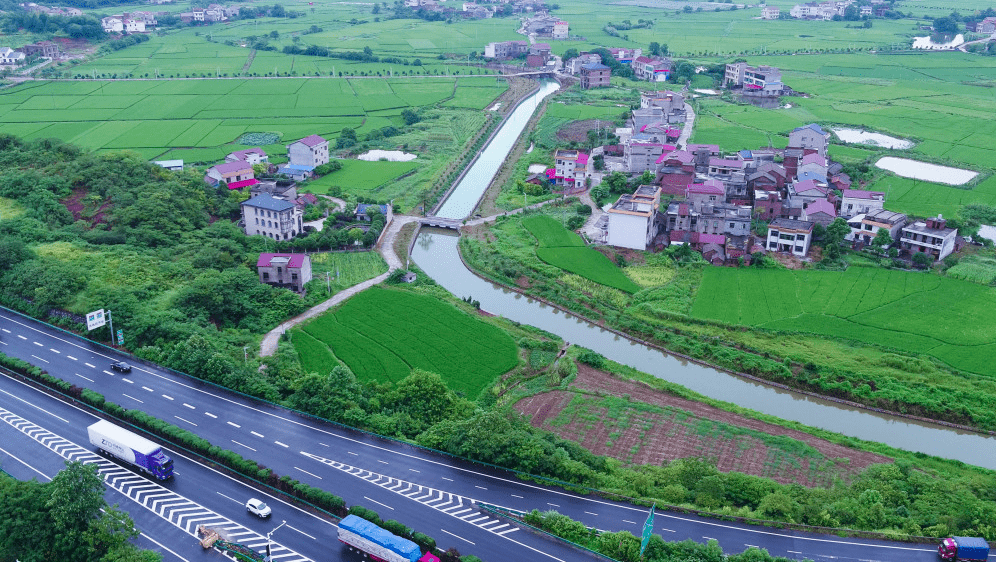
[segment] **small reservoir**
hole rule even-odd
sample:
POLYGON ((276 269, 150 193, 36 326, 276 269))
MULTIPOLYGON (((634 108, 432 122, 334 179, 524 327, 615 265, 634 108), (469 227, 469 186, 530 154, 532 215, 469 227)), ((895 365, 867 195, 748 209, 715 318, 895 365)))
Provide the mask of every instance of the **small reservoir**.
POLYGON ((376 161, 385 160, 397 162, 405 162, 413 160, 417 157, 415 154, 407 153, 400 151, 371 150, 356 157, 360 160, 371 161, 376 161))
POLYGON ((908 140, 892 137, 884 134, 849 128, 836 128, 832 130, 842 142, 848 143, 867 144, 892 149, 908 149, 913 147, 914 143, 908 140))
POLYGON ((973 171, 932 164, 904 158, 888 157, 882 157, 874 166, 893 172, 902 177, 950 185, 961 185, 968 182, 979 174, 973 171))

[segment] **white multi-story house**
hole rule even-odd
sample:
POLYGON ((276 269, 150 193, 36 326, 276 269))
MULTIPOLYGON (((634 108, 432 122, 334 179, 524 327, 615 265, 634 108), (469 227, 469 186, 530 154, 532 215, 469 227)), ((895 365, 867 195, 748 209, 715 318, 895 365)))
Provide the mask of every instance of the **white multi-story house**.
POLYGON ((653 58, 644 56, 640 56, 633 60, 630 66, 633 70, 636 79, 654 82, 666 82, 672 70, 672 61, 667 58, 653 58))
POLYGON ((559 21, 554 24, 552 34, 552 39, 566 40, 569 36, 569 23, 565 21, 559 21))
POLYGON ((292 202, 274 198, 275 197, 265 193, 256 196, 246 201, 241 204, 242 218, 247 236, 261 235, 277 240, 288 240, 303 232, 303 211, 292 202))
POLYGON ((874 239, 880 230, 887 230, 894 241, 898 240, 900 236, 902 227, 907 223, 907 215, 890 211, 882 209, 878 209, 865 214, 858 225, 852 226, 852 234, 855 241, 862 242, 869 245, 874 239))
POLYGON ((126 18, 122 20, 123 27, 125 32, 130 33, 137 33, 135 32, 144 33, 146 30, 146 26, 145 21, 140 19, 126 18))
POLYGON ((805 257, 808 253, 812 239, 813 228, 815 223, 812 222, 781 218, 777 218, 769 223, 765 247, 770 251, 790 253, 800 257, 805 257))
POLYGON ((313 168, 329 162, 329 144, 327 140, 318 135, 311 135, 287 145, 288 157, 290 165, 310 167, 313 168))
POLYGON ((588 154, 581 151, 575 150, 558 149, 554 154, 555 164, 554 175, 553 179, 555 184, 559 186, 574 186, 584 182, 587 177, 588 154))
POLYGON ((656 218, 660 201, 660 186, 642 185, 631 195, 622 195, 619 199, 608 211, 608 230, 607 241, 609 245, 639 250, 647 250, 651 245, 658 232, 658 222, 656 218))
POLYGON ((15 65, 22 64, 25 59, 25 54, 22 52, 14 50, 8 47, 0 47, 0 65, 15 65))
POLYGON ((251 165, 268 162, 268 157, 264 151, 258 147, 231 152, 226 157, 226 162, 245 162, 251 165))
POLYGON ((867 214, 884 208, 885 193, 871 191, 846 189, 842 191, 842 197, 840 211, 840 215, 845 218, 849 218, 859 214, 867 214))
POLYGON ((944 259, 954 251, 957 230, 953 228, 947 228, 945 219, 940 214, 936 217, 927 219, 923 221, 917 221, 902 228, 900 242, 902 250, 911 254, 918 252, 924 253, 932 257, 935 261, 944 259))
POLYGON ((122 18, 113 16, 109 17, 106 17, 101 20, 101 24, 104 31, 108 33, 121 33, 124 29, 122 18))
POLYGON ((780 8, 776 6, 766 6, 762 8, 762 19, 769 20, 774 20, 779 19, 780 15, 780 8))

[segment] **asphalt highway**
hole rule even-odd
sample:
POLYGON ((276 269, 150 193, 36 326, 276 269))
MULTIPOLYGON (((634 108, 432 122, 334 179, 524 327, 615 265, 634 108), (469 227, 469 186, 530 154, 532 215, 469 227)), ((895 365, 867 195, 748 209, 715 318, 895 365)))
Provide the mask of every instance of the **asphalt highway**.
MULTIPOLYGON (((384 519, 394 519, 436 538, 442 548, 452 547, 490 562, 509 559, 565 561, 583 559, 589 556, 478 510, 478 501, 522 511, 553 509, 601 530, 640 532, 647 513, 643 507, 568 492, 560 488, 521 481, 514 474, 332 424, 251 399, 153 365, 145 364, 47 325, 6 311, 0 311, 0 352, 20 358, 78 386, 90 388, 122 406, 143 411, 187 429, 224 448, 231 449, 278 472, 344 497, 348 504, 362 504, 378 512, 384 519), (129 375, 112 372, 108 364, 124 358, 135 366, 129 375)), ((739 552, 750 546, 766 548, 770 553, 794 559, 915 562, 936 560, 936 546, 853 539, 742 525, 676 513, 658 512, 654 529, 667 540, 691 539, 702 543, 715 538, 727 553, 739 552)), ((18 397, 25 387, 9 388, 10 381, 4 381, 0 388, 18 397)), ((85 424, 80 422, 77 429, 82 432, 74 441, 86 447, 85 424)), ((179 464, 175 487, 189 478, 179 464)), ((312 557, 295 539, 288 547, 312 557)), ((334 542, 334 532, 326 530, 310 536, 325 536, 334 542)), ((232 492, 241 503, 251 492, 232 492)), ((61 417, 65 405, 50 405, 61 417)), ((198 500, 209 494, 199 484, 198 500)), ((328 560, 327 551, 313 560, 328 560)))

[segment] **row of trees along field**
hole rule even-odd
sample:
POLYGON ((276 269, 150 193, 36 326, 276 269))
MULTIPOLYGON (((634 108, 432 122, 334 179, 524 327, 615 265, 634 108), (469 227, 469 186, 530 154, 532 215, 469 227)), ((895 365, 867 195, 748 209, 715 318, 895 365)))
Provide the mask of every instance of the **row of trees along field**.
POLYGON ((104 497, 104 482, 98 474, 96 465, 70 461, 63 470, 46 484, 33 480, 24 482, 0 474, 0 526, 0 560, 20 560, 24 562, 59 560, 81 562, 157 562, 163 560, 159 553, 138 548, 128 541, 136 537, 139 533, 130 517, 116 507, 109 506, 104 497))

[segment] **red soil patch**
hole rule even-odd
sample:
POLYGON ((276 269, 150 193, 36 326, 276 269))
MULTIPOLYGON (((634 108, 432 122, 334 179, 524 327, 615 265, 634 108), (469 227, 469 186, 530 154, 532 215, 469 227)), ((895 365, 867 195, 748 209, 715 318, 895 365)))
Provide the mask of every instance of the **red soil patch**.
MULTIPOLYGON (((83 200, 89 193, 84 189, 80 188, 73 191, 71 195, 62 201, 63 204, 72 215, 75 222, 85 218, 83 214, 85 207, 83 200)), ((105 212, 111 207, 111 201, 108 199, 101 203, 101 205, 90 219, 86 219, 90 222, 90 228, 94 228, 98 225, 107 223, 105 212)))
POLYGON ((705 458, 715 462, 720 471, 733 471, 771 478, 782 483, 797 483, 807 486, 827 486, 837 477, 847 480, 871 464, 888 463, 893 460, 880 455, 856 450, 801 432, 738 415, 704 404, 670 395, 640 382, 619 379, 580 363, 577 376, 571 387, 580 391, 552 391, 521 400, 514 406, 519 412, 531 417, 533 425, 553 431, 562 437, 576 441, 595 454, 611 456, 631 465, 659 465, 681 458, 705 458), (803 446, 789 441, 782 445, 734 428, 741 428, 803 442, 819 452, 823 458, 805 454, 803 446), (604 396, 628 397, 633 407, 609 412, 599 398, 604 396), (582 406, 569 407, 577 395, 588 398, 582 406), (663 407, 663 412, 647 411, 640 403, 663 407), (565 410, 566 424, 550 424, 565 410), (735 426, 726 429, 711 422, 735 426))

